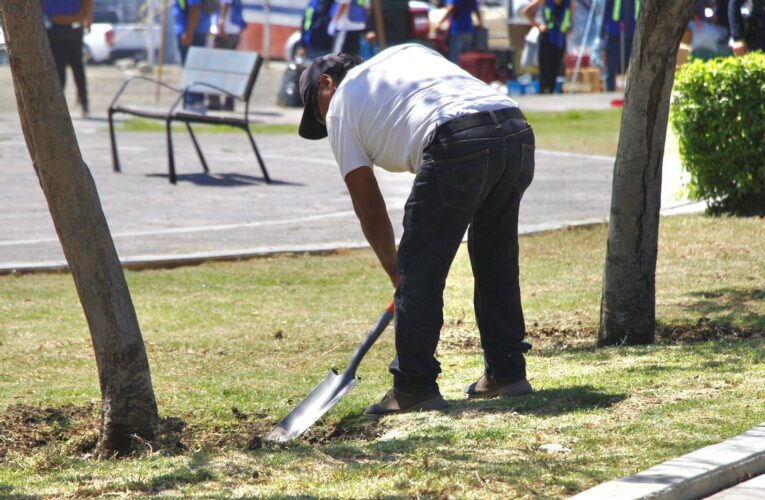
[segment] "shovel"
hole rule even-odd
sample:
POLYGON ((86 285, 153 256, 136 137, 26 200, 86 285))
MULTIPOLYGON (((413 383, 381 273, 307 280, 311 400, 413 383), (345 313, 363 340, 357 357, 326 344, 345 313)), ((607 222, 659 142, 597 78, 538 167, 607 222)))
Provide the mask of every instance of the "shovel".
POLYGON ((340 375, 334 367, 327 377, 266 436, 266 440, 274 442, 287 442, 302 434, 322 416, 328 411, 348 392, 357 384, 356 371, 364 356, 389 324, 394 315, 394 303, 392 299, 386 310, 364 340, 357 348, 345 372, 340 375))

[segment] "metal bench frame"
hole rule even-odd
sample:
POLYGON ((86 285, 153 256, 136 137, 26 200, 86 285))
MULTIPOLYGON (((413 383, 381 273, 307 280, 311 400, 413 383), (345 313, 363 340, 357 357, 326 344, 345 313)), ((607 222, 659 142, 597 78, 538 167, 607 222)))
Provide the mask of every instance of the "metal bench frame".
MULTIPOLYGON (((255 57, 242 92, 238 94, 208 81, 198 80, 188 83, 181 88, 177 88, 149 77, 137 76, 127 79, 122 85, 108 107, 108 116, 114 172, 121 172, 115 134, 114 115, 122 113, 149 119, 161 120, 165 122, 168 155, 169 179, 172 184, 177 184, 177 179, 172 137, 172 122, 183 122, 186 126, 205 173, 209 173, 209 167, 190 124, 226 125, 242 129, 246 132, 266 182, 270 184, 271 180, 249 127, 249 111, 250 99, 262 62, 262 57, 258 54, 196 47, 191 47, 186 61, 187 65, 197 57, 206 53, 221 57, 221 52, 226 51, 225 56, 235 65, 237 59, 251 61, 255 57), (118 104, 122 95, 131 84, 139 80, 149 81, 178 94, 170 108, 144 108, 118 104), (233 98, 235 101, 244 103, 244 113, 208 113, 202 114, 183 109, 184 98, 190 92, 199 92, 200 90, 233 98)), ((188 81, 190 71, 184 65, 181 82, 188 81)), ((214 74, 219 72, 211 68, 201 70, 214 74)))

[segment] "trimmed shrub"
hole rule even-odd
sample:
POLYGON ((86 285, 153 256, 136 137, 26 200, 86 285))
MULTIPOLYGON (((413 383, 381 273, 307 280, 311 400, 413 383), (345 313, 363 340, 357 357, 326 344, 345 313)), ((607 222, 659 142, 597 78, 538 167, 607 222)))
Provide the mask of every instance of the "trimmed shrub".
POLYGON ((672 93, 671 124, 678 139, 680 156, 684 167, 690 174, 689 195, 695 199, 707 200, 711 212, 727 212, 739 214, 765 214, 765 54, 755 52, 739 58, 724 58, 707 61, 693 60, 679 69, 672 93))

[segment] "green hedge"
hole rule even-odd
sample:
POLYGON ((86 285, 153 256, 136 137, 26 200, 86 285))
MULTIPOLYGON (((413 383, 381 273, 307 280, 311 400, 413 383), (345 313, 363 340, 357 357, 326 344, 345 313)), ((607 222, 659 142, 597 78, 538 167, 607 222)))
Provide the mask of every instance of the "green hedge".
POLYGON ((692 198, 707 200, 713 213, 721 211, 744 214, 765 214, 765 53, 751 53, 744 57, 715 59, 710 61, 692 60, 678 71, 672 95, 671 125, 678 139, 680 156, 684 167, 690 174, 689 194, 692 198))

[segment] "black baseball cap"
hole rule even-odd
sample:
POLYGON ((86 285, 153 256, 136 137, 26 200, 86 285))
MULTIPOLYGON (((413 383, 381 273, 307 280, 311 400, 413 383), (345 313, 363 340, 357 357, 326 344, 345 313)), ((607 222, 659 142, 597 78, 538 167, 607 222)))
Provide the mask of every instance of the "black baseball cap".
POLYGON ((325 138, 328 134, 326 126, 317 120, 315 108, 316 104, 316 87, 320 76, 336 66, 343 66, 343 59, 334 53, 331 53, 320 57, 313 60, 311 64, 304 70, 300 77, 299 88, 302 100, 304 105, 304 109, 299 129, 299 135, 304 138, 314 140, 325 138))

